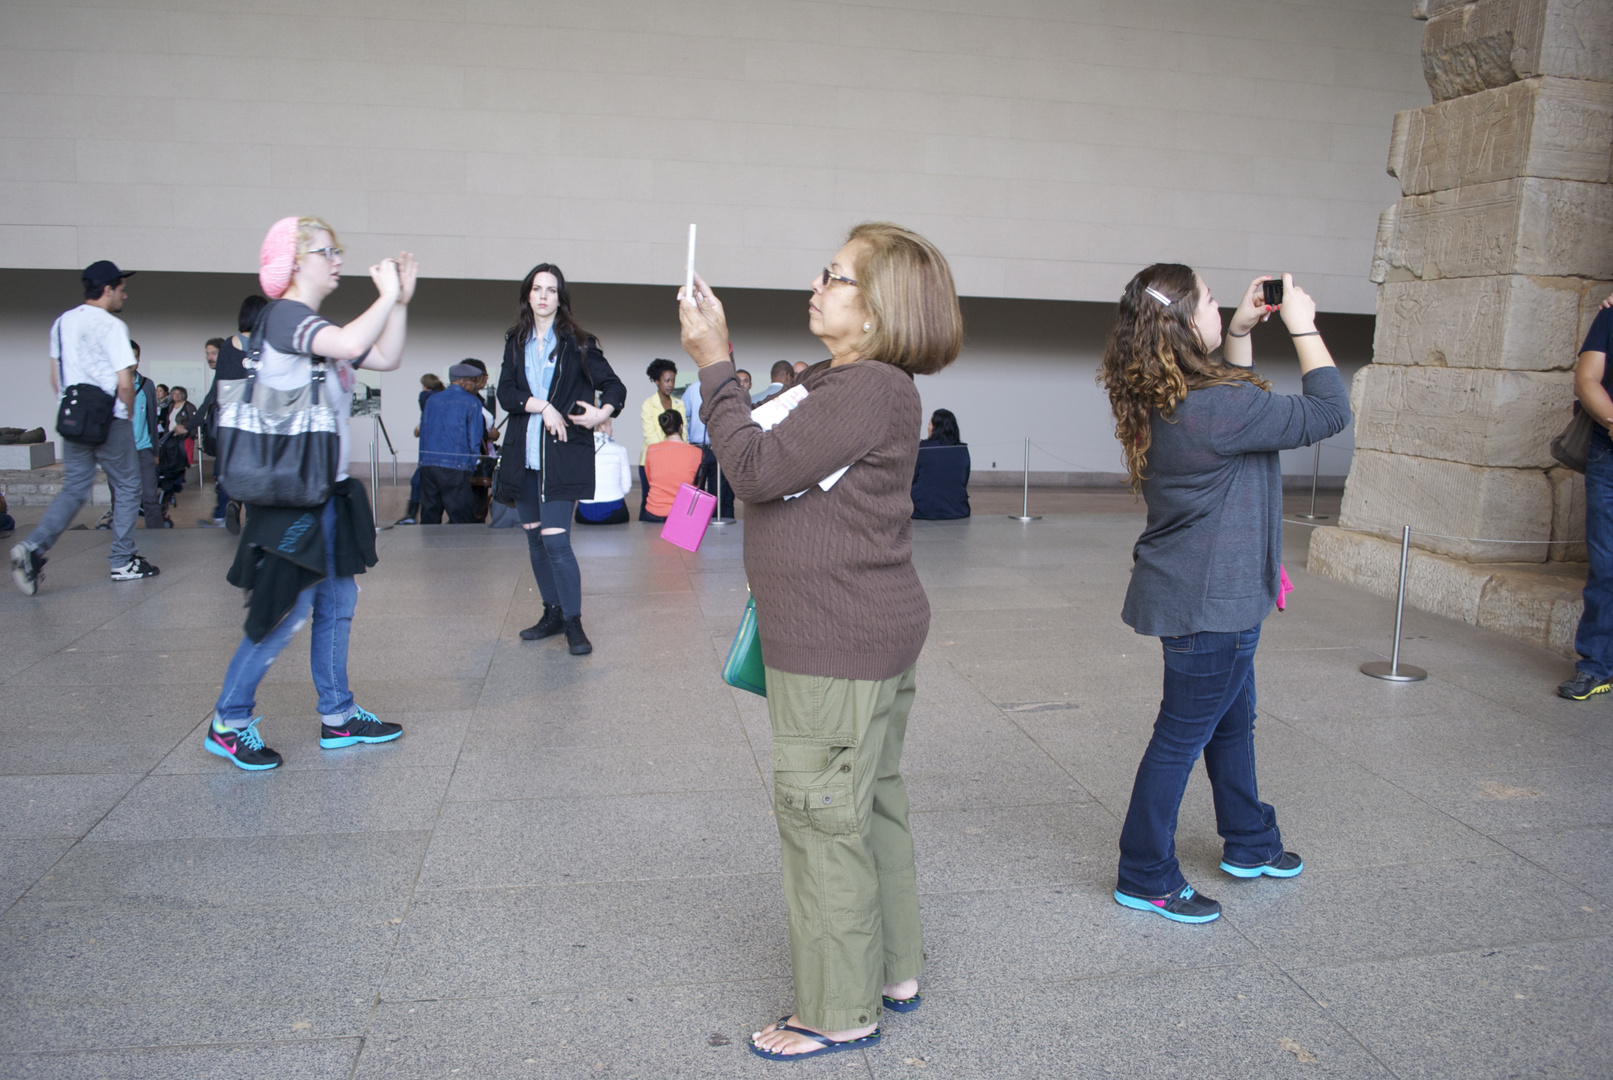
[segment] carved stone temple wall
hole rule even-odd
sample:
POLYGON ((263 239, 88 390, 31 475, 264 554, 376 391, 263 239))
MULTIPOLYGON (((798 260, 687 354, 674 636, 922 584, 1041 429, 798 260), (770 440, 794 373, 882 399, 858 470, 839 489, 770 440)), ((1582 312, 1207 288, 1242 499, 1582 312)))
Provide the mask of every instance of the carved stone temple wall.
POLYGON ((1309 569, 1392 596, 1398 576, 1401 526, 1413 528, 1407 603, 1570 654, 1585 572, 1583 480, 1553 462, 1547 446, 1571 415, 1572 367, 1597 306, 1613 289, 1613 0, 1414 0, 1413 17, 1426 20, 1422 66, 1435 103, 1395 117, 1387 171, 1401 181, 1403 197, 1381 216, 1371 279, 1379 284, 1374 360, 1352 383, 1356 446, 1337 528, 1315 528, 1309 550, 1309 569))

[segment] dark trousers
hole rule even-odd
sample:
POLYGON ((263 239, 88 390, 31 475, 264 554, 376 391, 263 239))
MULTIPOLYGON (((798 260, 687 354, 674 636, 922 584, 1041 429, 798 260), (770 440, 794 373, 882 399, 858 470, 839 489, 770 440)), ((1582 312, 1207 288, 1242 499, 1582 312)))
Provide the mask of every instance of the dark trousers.
POLYGON ((1174 842, 1180 805, 1194 762, 1203 754, 1225 861, 1240 866, 1256 866, 1282 854, 1283 847, 1273 808, 1259 800, 1255 771, 1254 735, 1255 697, 1253 662, 1260 631, 1259 627, 1232 633, 1204 632, 1161 639, 1165 664, 1163 697, 1152 738, 1139 766, 1120 839, 1119 890, 1135 896, 1162 899, 1187 885, 1179 867, 1174 842))
POLYGON ((542 476, 539 471, 527 469, 523 473, 523 487, 517 499, 516 509, 523 526, 533 522, 534 527, 525 530, 529 549, 529 558, 544 605, 559 605, 566 619, 580 616, 581 589, 580 584, 580 569, 571 545, 569 530, 576 503, 572 500, 542 499, 542 476))
POLYGON ((437 466, 420 466, 419 471, 421 478, 421 504, 418 519, 420 524, 439 524, 445 510, 450 524, 474 523, 475 517, 475 502, 471 484, 471 471, 437 466))
POLYGON ((717 461, 714 453, 708 444, 700 444, 703 455, 701 470, 702 478, 700 485, 706 492, 719 496, 719 518, 733 518, 734 492, 726 477, 722 477, 720 494, 716 489, 717 471, 717 461))
POLYGON ((1575 648, 1579 656, 1577 669, 1601 680, 1613 677, 1613 442, 1599 423, 1592 426, 1585 480, 1585 531, 1588 559, 1588 572, 1583 594, 1583 612, 1576 631, 1575 648))
POLYGON ((146 528, 151 529, 163 528, 162 496, 159 491, 157 468, 157 456, 155 450, 145 449, 137 451, 140 471, 141 491, 141 506, 144 512, 146 528))
POLYGON ((625 523, 631 519, 624 500, 617 500, 614 509, 604 517, 596 519, 591 519, 585 516, 582 511, 582 506, 579 502, 574 518, 575 524, 586 525, 611 525, 625 523))

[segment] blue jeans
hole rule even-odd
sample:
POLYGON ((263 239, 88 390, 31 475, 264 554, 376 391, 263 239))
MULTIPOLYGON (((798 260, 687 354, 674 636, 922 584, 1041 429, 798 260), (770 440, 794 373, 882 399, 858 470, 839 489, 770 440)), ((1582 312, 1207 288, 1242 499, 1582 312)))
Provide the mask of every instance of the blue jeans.
POLYGON ((293 635, 309 620, 313 618, 310 663, 322 723, 338 725, 356 713, 355 704, 347 679, 347 658, 351 624, 359 588, 354 577, 336 577, 334 532, 336 520, 334 502, 327 502, 320 517, 326 545, 326 578, 303 590, 289 613, 262 641, 255 644, 244 636, 227 668, 216 710, 221 720, 242 727, 255 713, 255 692, 260 682, 293 635))
POLYGON ((1613 677, 1613 443, 1605 429, 1593 424, 1585 478, 1586 510, 1585 533, 1588 556, 1588 574, 1583 593, 1584 609, 1576 634, 1575 648, 1580 657, 1576 667, 1601 681, 1613 677))
POLYGON ((1163 698, 1151 741, 1139 765, 1120 841, 1119 890, 1136 896, 1160 899, 1178 892, 1186 883, 1176 859, 1174 839, 1181 800, 1193 765, 1202 751, 1212 791, 1218 831, 1224 842, 1223 859, 1237 866, 1255 866, 1278 856, 1284 851, 1273 808, 1258 799, 1254 747, 1255 692, 1253 662, 1260 631, 1259 626, 1233 634, 1206 632, 1162 639, 1165 666, 1163 698))

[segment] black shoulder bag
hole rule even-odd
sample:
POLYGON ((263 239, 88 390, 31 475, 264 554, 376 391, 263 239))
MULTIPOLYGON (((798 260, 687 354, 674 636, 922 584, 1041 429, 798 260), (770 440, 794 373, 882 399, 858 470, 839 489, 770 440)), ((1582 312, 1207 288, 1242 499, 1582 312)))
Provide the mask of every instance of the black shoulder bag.
POLYGON ((58 432, 65 440, 87 446, 100 446, 106 441, 114 415, 115 397, 92 383, 65 384, 65 366, 58 322, 56 329, 59 373, 59 380, 64 388, 59 407, 56 427, 58 432))

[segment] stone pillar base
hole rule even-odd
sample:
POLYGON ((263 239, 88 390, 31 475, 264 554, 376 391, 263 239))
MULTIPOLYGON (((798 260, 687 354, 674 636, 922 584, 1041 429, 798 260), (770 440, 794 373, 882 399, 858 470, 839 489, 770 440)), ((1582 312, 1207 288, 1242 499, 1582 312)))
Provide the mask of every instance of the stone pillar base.
MULTIPOLYGON (((1582 595, 1586 571, 1584 564, 1542 563, 1469 563, 1413 547, 1409 556, 1406 605, 1488 629, 1573 657, 1573 640, 1583 606, 1582 595)), ((1311 572, 1365 588, 1377 595, 1393 598, 1398 583, 1400 543, 1332 527, 1319 527, 1312 530, 1307 567, 1311 572)))

